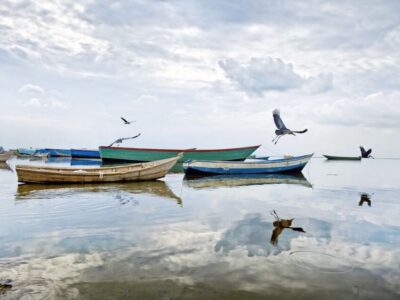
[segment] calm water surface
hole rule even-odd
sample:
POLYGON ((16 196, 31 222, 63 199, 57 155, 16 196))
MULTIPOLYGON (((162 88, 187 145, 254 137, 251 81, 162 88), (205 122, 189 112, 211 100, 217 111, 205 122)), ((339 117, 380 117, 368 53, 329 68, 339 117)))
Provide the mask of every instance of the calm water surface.
MULTIPOLYGON (((329 162, 315 157, 303 172, 305 177, 266 176, 250 177, 220 177, 185 180, 182 174, 169 174, 162 181, 124 184, 55 186, 17 185, 16 175, 12 170, 19 161, 10 160, 11 170, 0 164, 0 280, 12 279, 13 288, 0 294, 0 298, 9 299, 264 299, 268 298, 291 299, 400 299, 400 173, 400 160, 371 159, 360 162, 329 162), (282 229, 274 222, 273 209, 282 220, 294 219, 291 225, 303 230, 282 229)), ((51 164, 70 165, 68 159, 51 164)))

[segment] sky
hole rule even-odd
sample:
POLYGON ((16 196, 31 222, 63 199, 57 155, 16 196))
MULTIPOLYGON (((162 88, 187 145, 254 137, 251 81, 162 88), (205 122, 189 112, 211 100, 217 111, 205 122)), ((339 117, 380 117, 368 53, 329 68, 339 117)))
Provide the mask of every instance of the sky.
POLYGON ((101 1, 89 0, 74 1, 58 0, 48 1, 2 0, 0 5, 0 145, 6 148, 29 147, 95 147, 109 144, 118 138, 142 134, 139 138, 126 142, 123 146, 175 148, 182 147, 219 148, 263 144, 257 153, 264 155, 297 154, 308 153, 342 155, 359 155, 358 145, 373 149, 375 157, 400 157, 400 1, 392 1, 284 1, 250 0, 224 1, 158 0, 101 1), (270 141, 275 137, 272 110, 279 108, 286 127, 296 130, 309 129, 304 135, 282 137, 276 146, 270 141), (123 126, 120 116, 137 122, 123 126))

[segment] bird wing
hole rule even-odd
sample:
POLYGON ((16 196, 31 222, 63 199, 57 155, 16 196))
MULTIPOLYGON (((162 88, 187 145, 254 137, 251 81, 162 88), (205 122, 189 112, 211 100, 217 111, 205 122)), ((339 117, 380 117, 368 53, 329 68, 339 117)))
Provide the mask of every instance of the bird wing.
POLYGON ((372 150, 373 149, 370 149, 366 151, 366 154, 369 155, 371 154, 372 150))
POLYGON ((129 123, 125 118, 121 117, 121 118, 125 123, 129 123))
POLYGON ((295 231, 306 233, 303 229, 304 228, 298 227, 288 227, 295 231))
POLYGON ((297 131, 293 131, 293 132, 302 134, 303 133, 307 132, 309 130, 307 129, 303 129, 305 130, 297 131))
POLYGON ((272 245, 276 246, 278 242, 278 238, 281 233, 282 233, 283 229, 283 227, 277 226, 279 227, 275 227, 272 233, 270 241, 272 245))
POLYGON ((287 129, 285 125, 280 117, 280 111, 278 109, 274 109, 273 114, 274 121, 277 128, 281 130, 286 129, 287 129))
POLYGON ((366 155, 366 149, 365 151, 364 147, 360 146, 360 149, 362 156, 366 155))

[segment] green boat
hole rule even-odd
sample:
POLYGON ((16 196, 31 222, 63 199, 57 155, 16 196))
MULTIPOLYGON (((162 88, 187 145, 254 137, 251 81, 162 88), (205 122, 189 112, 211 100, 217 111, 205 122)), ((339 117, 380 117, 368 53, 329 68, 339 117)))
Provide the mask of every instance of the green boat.
POLYGON ((355 157, 351 157, 339 156, 323 155, 323 156, 329 160, 361 160, 361 156, 355 157))
POLYGON ((247 158, 261 146, 257 145, 255 146, 251 146, 236 148, 214 149, 198 149, 194 148, 186 149, 165 149, 143 148, 134 148, 118 147, 100 146, 99 149, 102 160, 106 162, 113 162, 134 161, 141 162, 158 160, 177 156, 179 153, 183 153, 183 157, 177 162, 183 162, 189 160, 217 160, 238 161, 242 161, 247 158))

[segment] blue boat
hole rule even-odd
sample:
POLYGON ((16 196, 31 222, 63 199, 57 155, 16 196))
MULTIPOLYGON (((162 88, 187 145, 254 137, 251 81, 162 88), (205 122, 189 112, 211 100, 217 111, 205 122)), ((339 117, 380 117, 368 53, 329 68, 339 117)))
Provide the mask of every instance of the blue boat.
POLYGON ((37 149, 35 153, 48 153, 49 155, 49 157, 71 157, 71 150, 69 149, 57 149, 49 148, 45 148, 43 149, 37 149))
POLYGON ((24 148, 20 148, 18 149, 17 150, 17 154, 21 156, 32 156, 36 151, 36 149, 28 149, 24 148))
POLYGON ((71 149, 71 157, 74 158, 87 158, 100 159, 100 154, 99 150, 83 149, 71 149))
POLYGON ((281 159, 239 162, 225 161, 187 161, 183 163, 183 168, 186 174, 224 174, 228 175, 233 174, 260 174, 283 173, 296 173, 302 170, 314 154, 308 154, 308 155, 293 157, 285 157, 281 159))

